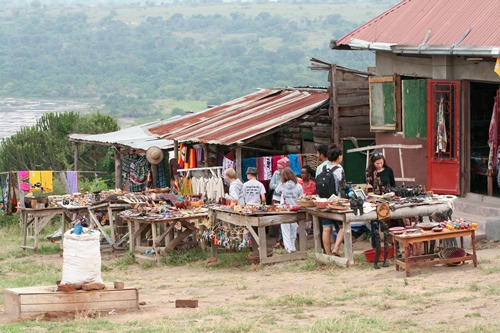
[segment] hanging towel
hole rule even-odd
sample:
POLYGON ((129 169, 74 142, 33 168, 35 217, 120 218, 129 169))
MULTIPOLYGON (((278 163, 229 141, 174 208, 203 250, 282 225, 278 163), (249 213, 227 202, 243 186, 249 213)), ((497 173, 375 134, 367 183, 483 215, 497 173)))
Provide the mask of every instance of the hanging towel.
POLYGON ((261 165, 262 173, 262 177, 258 180, 270 180, 272 176, 273 173, 272 168, 272 157, 268 156, 269 157, 262 157, 261 165))
POLYGON ((69 188, 71 193, 75 193, 78 192, 78 175, 77 171, 67 171, 66 173, 66 177, 69 188))
POLYGON ((277 170, 277 166, 278 162, 281 158, 281 156, 273 156, 272 159, 272 173, 273 173, 277 170))
POLYGON ((35 191, 40 191, 41 185, 42 187, 41 180, 41 176, 40 171, 29 171, 29 175, 30 191, 34 192, 35 191))
POLYGON ((149 164, 145 156, 140 156, 138 159, 130 164, 130 177, 129 188, 130 192, 139 192, 145 189, 147 184, 147 180, 149 171, 149 164))
POLYGON ((224 156, 222 160, 222 172, 225 176, 225 173, 228 169, 233 168, 234 170, 235 166, 235 162, 224 156))
POLYGON ((40 175, 42 188, 44 193, 48 193, 53 191, 53 172, 51 171, 40 171, 40 175))
POLYGON ((189 150, 189 167, 192 168, 196 168, 197 166, 197 159, 196 150, 192 148, 190 149, 189 150))
POLYGON ((167 179, 165 171, 164 160, 157 165, 157 182, 156 187, 159 188, 163 188, 167 187, 167 179))
POLYGON ((18 171, 18 176, 20 180, 20 190, 25 191, 29 191, 30 189, 29 175, 29 171, 18 171))
POLYGON ((492 115, 489 128, 489 135, 488 144, 490 149, 488 161, 488 170, 491 174, 496 167, 497 158, 498 136, 498 126, 497 122, 498 116, 498 110, 496 100, 493 107, 492 115))
POLYGON ((242 159, 242 171, 243 175, 242 176, 243 181, 247 181, 248 179, 246 176, 246 172, 249 167, 257 167, 257 158, 244 158, 246 159, 242 159))
POLYGON ((202 162, 204 160, 204 156, 203 151, 204 153, 203 147, 199 148, 195 148, 196 154, 196 159, 197 163, 202 162))
POLYGON ((10 208, 10 213, 16 213, 17 211, 17 203, 18 205, 16 193, 15 189, 17 188, 17 187, 15 183, 15 179, 16 181, 17 177, 15 177, 13 172, 10 172, 9 175, 11 183, 10 189, 11 189, 10 208))
POLYGON ((291 154, 287 156, 290 162, 290 167, 294 172, 296 175, 300 175, 301 169, 301 167, 300 158, 298 154, 291 154))
POLYGON ((437 138, 436 153, 442 152, 446 152, 447 150, 447 142, 448 144, 447 136, 445 119, 444 114, 444 99, 445 98, 441 97, 438 109, 437 130, 437 138))

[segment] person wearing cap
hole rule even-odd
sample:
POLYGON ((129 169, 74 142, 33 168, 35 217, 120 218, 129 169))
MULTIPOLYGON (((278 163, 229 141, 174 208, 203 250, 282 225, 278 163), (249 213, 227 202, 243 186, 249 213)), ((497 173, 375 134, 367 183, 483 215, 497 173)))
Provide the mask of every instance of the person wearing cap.
POLYGON ((228 193, 225 198, 232 201, 237 200, 239 205, 243 205, 244 201, 242 189, 243 189, 243 184, 240 179, 237 178, 235 170, 232 168, 230 168, 225 171, 225 177, 226 181, 230 184, 228 193))
POLYGON ((320 163, 316 169, 316 176, 317 176, 322 172, 324 167, 329 165, 331 163, 328 159, 328 154, 329 148, 328 146, 323 144, 316 147, 316 154, 320 163))
POLYGON ((243 184, 242 192, 245 204, 260 204, 265 203, 265 195, 266 191, 263 184, 257 180, 257 168, 253 167, 249 167, 246 172, 247 177, 248 181, 243 184))

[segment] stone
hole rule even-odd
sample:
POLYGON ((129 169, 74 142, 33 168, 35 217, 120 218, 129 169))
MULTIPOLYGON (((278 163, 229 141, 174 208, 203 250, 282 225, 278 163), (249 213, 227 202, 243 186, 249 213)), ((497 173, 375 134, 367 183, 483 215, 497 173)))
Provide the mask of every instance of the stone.
POLYGON ((500 219, 498 218, 487 218, 486 220, 485 229, 486 239, 496 241, 500 240, 500 219))
POLYGON ((103 283, 96 282, 92 282, 90 283, 82 284, 82 290, 88 291, 95 290, 102 290, 106 288, 106 285, 103 283))

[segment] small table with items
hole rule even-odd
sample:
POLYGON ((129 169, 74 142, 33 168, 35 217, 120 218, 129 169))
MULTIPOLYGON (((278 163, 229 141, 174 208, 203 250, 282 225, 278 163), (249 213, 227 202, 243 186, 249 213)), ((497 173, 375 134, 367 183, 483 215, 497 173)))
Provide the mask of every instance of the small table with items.
MULTIPOLYGON (((79 217, 77 216, 87 215, 89 218, 88 224, 90 229, 98 228, 108 243, 110 248, 117 249, 127 240, 128 233, 123 234, 118 232, 114 214, 130 208, 129 204, 125 203, 106 201, 92 203, 87 206, 74 206, 66 205, 62 206, 65 217, 69 222, 74 221, 79 217), (110 226, 109 233, 105 230, 103 221, 104 220, 98 217, 98 213, 102 213, 106 216, 110 226)), ((67 227, 63 219, 62 228, 63 235, 67 227)))
POLYGON ((432 266, 440 264, 456 264, 467 261, 472 260, 475 268, 477 265, 475 230, 473 229, 461 230, 450 230, 445 228, 438 232, 431 230, 423 230, 419 233, 411 234, 404 232, 400 234, 392 233, 395 248, 398 248, 398 243, 404 247, 404 257, 399 259, 396 255, 395 263, 395 267, 398 272, 401 266, 406 270, 406 276, 410 276, 411 268, 413 267, 432 266), (461 248, 457 248, 454 250, 461 250, 462 254, 455 256, 451 256, 448 258, 442 258, 438 253, 423 255, 411 255, 411 250, 410 246, 413 244, 423 242, 450 239, 459 237, 461 248), (471 237, 472 253, 466 253, 464 249, 464 237, 471 237))
POLYGON ((260 264, 268 264, 294 260, 304 259, 307 257, 306 240, 306 230, 305 225, 306 215, 305 211, 285 211, 263 212, 249 212, 249 213, 233 211, 230 206, 222 206, 218 207, 211 207, 210 212, 211 220, 215 221, 219 220, 225 223, 245 227, 250 232, 258 247, 260 264), (294 223, 298 222, 299 248, 297 252, 273 256, 268 257, 267 248, 267 242, 265 230, 267 226, 279 225, 287 223, 294 223), (256 233, 254 227, 258 229, 256 233))
POLYGON ((136 215, 121 215, 127 221, 129 230, 129 250, 134 253, 138 250, 143 253, 149 249, 157 261, 159 261, 159 255, 161 251, 166 252, 170 252, 190 235, 197 231, 203 220, 208 218, 208 213, 200 209, 200 211, 195 213, 176 216, 164 216, 157 214, 153 214, 144 216, 136 215), (151 237, 152 245, 148 247, 141 245, 143 239, 142 235, 148 230, 146 229, 151 229, 151 237), (177 232, 171 240, 165 242, 165 245, 162 250, 161 244, 170 233, 177 229, 177 232), (157 228, 162 225, 167 227, 162 231, 157 228))
MULTIPOLYGON (((320 218, 328 219, 341 222, 343 223, 344 233, 344 250, 348 265, 354 264, 354 259, 352 245, 352 236, 351 223, 356 222, 364 222, 378 219, 377 212, 373 210, 362 215, 355 215, 353 211, 349 209, 341 210, 336 210, 320 209, 315 207, 306 209, 313 218, 313 230, 315 245, 315 252, 322 253, 320 226, 320 218)), ((451 201, 448 202, 435 200, 435 202, 420 203, 400 205, 395 205, 391 206, 390 219, 400 219, 408 217, 420 216, 429 216, 435 213, 446 212, 452 208, 451 201)))
POLYGON ((63 209, 59 207, 50 207, 48 208, 19 208, 22 226, 23 226, 23 239, 21 248, 26 249, 33 249, 35 252, 38 251, 39 237, 40 233, 51 220, 53 218, 60 215, 63 225, 64 223, 64 216, 63 209), (33 237, 34 241, 33 247, 27 246, 28 237, 33 237), (29 235, 31 229, 32 231, 32 235, 29 235))

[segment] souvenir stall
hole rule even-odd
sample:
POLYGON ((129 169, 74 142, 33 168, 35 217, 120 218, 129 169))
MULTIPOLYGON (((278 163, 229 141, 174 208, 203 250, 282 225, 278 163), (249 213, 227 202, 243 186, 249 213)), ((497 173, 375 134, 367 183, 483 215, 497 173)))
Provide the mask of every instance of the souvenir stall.
MULTIPOLYGON (((333 197, 329 199, 321 199, 311 198, 313 207, 307 208, 308 213, 313 216, 313 227, 316 253, 322 253, 320 229, 320 218, 342 222, 344 230, 344 247, 345 257, 335 260, 338 265, 347 266, 354 264, 351 224, 357 222, 362 222, 375 220, 382 221, 390 219, 400 219, 440 215, 449 218, 453 209, 453 202, 456 197, 452 196, 433 195, 432 193, 425 193, 421 187, 411 188, 404 187, 393 192, 378 195, 372 194, 367 195, 361 190, 356 190, 354 195, 360 197, 362 201, 344 199, 333 197)), ((442 228, 439 222, 422 222, 406 225, 402 227, 394 227, 385 231, 385 238, 390 233, 399 235, 398 242, 402 244, 405 260, 399 260, 395 268, 404 267, 410 275, 410 265, 415 254, 410 251, 409 244, 433 240, 440 240, 467 236, 471 237, 471 241, 473 252, 472 257, 464 256, 461 261, 472 259, 476 265, 475 242, 474 230, 478 227, 475 223, 469 224, 463 223, 457 227, 459 231, 467 230, 467 232, 457 233, 453 230, 442 228)), ((425 264, 420 263, 419 265, 426 265, 444 263, 437 260, 434 254, 427 253, 423 256, 419 256, 420 260, 428 260, 425 264)), ((461 243, 463 249, 463 239, 461 243)), ((398 250, 396 242, 395 247, 398 250)))
POLYGON ((254 263, 268 264, 294 260, 305 259, 307 256, 305 223, 306 219, 305 211, 298 206, 278 205, 264 206, 248 205, 242 206, 232 204, 210 207, 210 213, 211 229, 207 230, 203 236, 206 241, 211 243, 214 248, 221 247, 231 249, 240 249, 250 246, 254 249, 258 250, 258 257, 253 257, 253 253, 249 254, 248 260, 254 263), (289 223, 298 223, 298 231, 299 247, 297 252, 274 255, 272 249, 268 250, 265 228, 269 226, 274 226, 289 223), (244 231, 239 231, 238 227, 244 227, 244 231))

